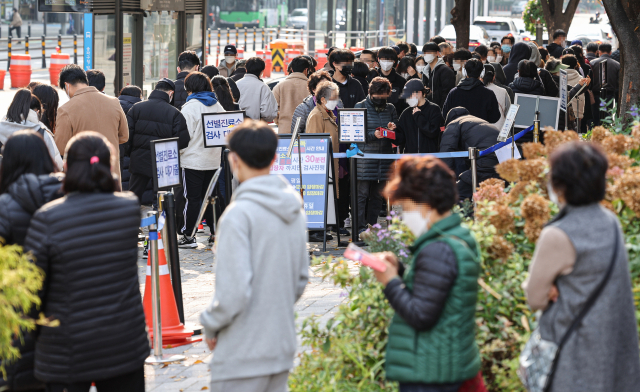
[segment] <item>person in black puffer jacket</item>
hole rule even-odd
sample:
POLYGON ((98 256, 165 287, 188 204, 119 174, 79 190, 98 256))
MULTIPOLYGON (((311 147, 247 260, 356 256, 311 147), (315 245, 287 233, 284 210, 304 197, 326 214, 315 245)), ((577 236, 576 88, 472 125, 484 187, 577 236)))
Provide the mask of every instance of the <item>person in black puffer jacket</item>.
POLYGON ((180 54, 178 58, 178 66, 179 72, 175 81, 175 94, 173 97, 173 106, 180 110, 185 103, 188 95, 184 87, 184 81, 189 73, 198 71, 200 67, 200 60, 194 51, 185 51, 180 54))
POLYGON ((459 106, 467 109, 469 113, 490 123, 495 123, 500 120, 501 116, 499 105, 495 95, 492 91, 485 87, 481 80, 484 76, 484 66, 480 60, 473 58, 466 62, 463 69, 463 74, 467 76, 460 82, 458 86, 452 89, 449 93, 442 108, 442 114, 445 119, 451 109, 459 106))
MULTIPOLYGON (((120 91, 119 102, 123 111, 126 115, 134 104, 142 101, 142 90, 137 86, 126 86, 120 91)), ((129 190, 129 181, 130 177, 129 166, 130 161, 129 152, 126 148, 128 143, 119 144, 120 155, 120 171, 121 169, 120 177, 123 191, 129 190)))
POLYGON ((138 200, 133 194, 116 192, 117 184, 111 169, 111 146, 105 137, 92 131, 78 133, 69 141, 66 159, 67 171, 63 183, 64 197, 46 204, 34 214, 25 241, 25 250, 32 252, 35 262, 46 274, 41 293, 41 312, 61 323, 55 327, 41 326, 37 337, 35 359, 35 377, 45 382, 48 391, 87 390, 94 381, 98 390, 137 392, 144 392, 144 362, 149 354, 149 343, 139 287, 137 264, 138 252, 137 235, 140 222, 138 200))
POLYGON ((513 82, 509 84, 509 86, 515 94, 545 95, 545 91, 543 86, 539 79, 538 80, 537 68, 534 63, 533 63, 528 60, 521 60, 518 66, 518 73, 519 77, 515 78, 513 82))
POLYGON ((514 77, 518 71, 518 65, 521 60, 527 60, 531 58, 531 47, 527 44, 523 42, 519 42, 513 46, 508 59, 508 64, 504 66, 503 70, 505 74, 506 78, 506 83, 507 85, 514 81, 514 77))
POLYGON ((131 158, 129 170, 131 174, 129 188, 141 201, 143 194, 152 178, 151 156, 150 143, 153 140, 179 137, 178 144, 180 149, 188 147, 190 138, 185 118, 180 111, 170 105, 171 97, 175 87, 170 79, 163 79, 156 84, 155 89, 150 95, 148 100, 134 105, 127 114, 127 119, 129 130, 128 150, 131 158))
MULTIPOLYGON (((0 237, 6 245, 23 245, 32 216, 44 204, 62 196, 62 173, 53 174, 54 165, 42 137, 32 131, 18 131, 9 137, 4 147, 3 161, 0 170, 0 237)), ((20 350, 20 359, 11 363, 4 363, 7 374, 6 380, 0 376, 0 391, 44 391, 44 384, 35 378, 34 373, 35 339, 36 331, 23 332, 23 342, 15 338, 12 345, 20 350)), ((31 309, 31 316, 37 317, 38 309, 31 309)))
MULTIPOLYGON (((391 140, 383 137, 376 128, 380 127, 387 128, 391 130, 395 129, 398 118, 394 105, 387 103, 387 99, 391 94, 391 84, 386 78, 376 77, 370 82, 369 96, 363 101, 356 104, 354 108, 366 108, 367 126, 365 141, 363 149, 366 158, 366 153, 385 154, 390 154, 394 153, 391 140)), ((359 233, 366 230, 368 224, 375 224, 383 203, 381 192, 385 185, 388 173, 394 160, 362 159, 357 159, 357 168, 358 229, 359 233)))
MULTIPOLYGON (((450 111, 446 119, 446 127, 441 140, 440 152, 447 152, 468 151, 468 147, 475 147, 481 151, 496 144, 499 131, 496 127, 486 121, 471 115, 465 108, 457 107, 450 111)), ((455 172, 458 179, 458 190, 460 201, 473 198, 472 177, 470 160, 465 158, 447 158, 442 160, 455 172), (457 159, 464 159, 465 164, 462 172, 456 163, 457 159)), ((495 166, 499 163, 495 153, 491 153, 477 160, 477 177, 478 184, 490 178, 500 178, 495 170, 495 166)))

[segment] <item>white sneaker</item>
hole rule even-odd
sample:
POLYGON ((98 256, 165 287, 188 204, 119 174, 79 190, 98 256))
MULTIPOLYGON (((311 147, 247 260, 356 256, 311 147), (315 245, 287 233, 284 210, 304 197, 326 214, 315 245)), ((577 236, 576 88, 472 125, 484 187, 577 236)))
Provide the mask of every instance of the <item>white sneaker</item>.
POLYGON ((345 226, 343 227, 347 228, 351 228, 351 221, 350 217, 347 217, 344 222, 345 226))

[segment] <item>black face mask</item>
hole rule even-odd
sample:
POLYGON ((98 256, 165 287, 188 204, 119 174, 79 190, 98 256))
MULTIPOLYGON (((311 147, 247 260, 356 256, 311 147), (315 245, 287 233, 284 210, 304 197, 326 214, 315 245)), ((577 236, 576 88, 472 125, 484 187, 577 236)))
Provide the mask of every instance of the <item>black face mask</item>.
POLYGON ((379 98, 371 97, 371 100, 375 107, 378 108, 386 108, 387 100, 386 98, 379 98))
POLYGON ((347 76, 348 76, 352 73, 353 69, 353 66, 349 65, 344 65, 340 71, 341 74, 346 77, 347 76))

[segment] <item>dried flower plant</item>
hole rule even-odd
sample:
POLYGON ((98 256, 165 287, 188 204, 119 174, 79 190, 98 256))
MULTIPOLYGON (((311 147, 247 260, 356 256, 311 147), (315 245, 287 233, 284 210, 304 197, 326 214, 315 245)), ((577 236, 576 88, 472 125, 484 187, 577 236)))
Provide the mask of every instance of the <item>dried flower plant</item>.
POLYGON ((518 162, 517 169, 518 175, 521 181, 529 182, 534 181, 541 183, 544 178, 543 174, 548 164, 546 159, 542 158, 532 159, 522 160, 518 162))
POLYGON ((545 146, 540 143, 529 142, 522 144, 523 155, 527 159, 534 159, 544 157, 546 156, 546 150, 545 146))
POLYGON ((612 134, 605 128, 601 126, 598 126, 593 128, 592 132, 591 141, 600 143, 608 136, 612 134))
POLYGON ((572 131, 557 131, 550 129, 546 130, 544 135, 547 154, 551 154, 556 148, 563 144, 568 142, 580 140, 579 136, 576 132, 572 131))
POLYGON ((514 159, 510 159, 495 166, 496 171, 500 176, 500 177, 509 182, 519 182, 520 178, 518 171, 518 160, 514 159))
POLYGON ((549 220, 550 216, 549 201, 540 195, 536 194, 529 194, 523 201, 521 207, 521 213, 526 222, 537 222, 543 224, 549 220))
POLYGON ((488 247, 487 251, 490 257, 502 261, 506 261, 513 252, 515 247, 502 236, 494 236, 492 244, 488 247))
POLYGON ((631 144, 631 140, 628 136, 622 135, 611 135, 602 140, 602 145, 605 151, 610 154, 612 153, 619 154, 623 154, 627 150, 627 146, 631 144))

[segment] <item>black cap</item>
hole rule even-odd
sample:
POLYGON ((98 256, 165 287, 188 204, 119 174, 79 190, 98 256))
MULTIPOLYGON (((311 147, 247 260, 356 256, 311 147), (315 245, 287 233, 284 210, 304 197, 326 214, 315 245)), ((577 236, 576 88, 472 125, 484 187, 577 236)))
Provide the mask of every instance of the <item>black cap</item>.
POLYGON ((410 97, 415 92, 423 91, 424 89, 424 84, 418 79, 410 79, 405 85, 401 96, 399 97, 402 99, 406 99, 410 97))
POLYGON ((439 52, 440 50, 439 45, 433 42, 427 42, 423 47, 423 52, 432 52, 430 51, 439 52))
POLYGON ((175 91, 175 84, 172 80, 167 78, 163 78, 158 81, 158 83, 163 82, 164 82, 170 85, 173 91, 175 91))
POLYGON ((394 45, 393 47, 392 45, 392 49, 394 49, 394 50, 398 56, 402 51, 398 46, 394 45))
POLYGON ((223 53, 226 54, 228 53, 237 54, 237 50, 235 46, 233 45, 226 45, 224 48, 224 49, 223 53))

